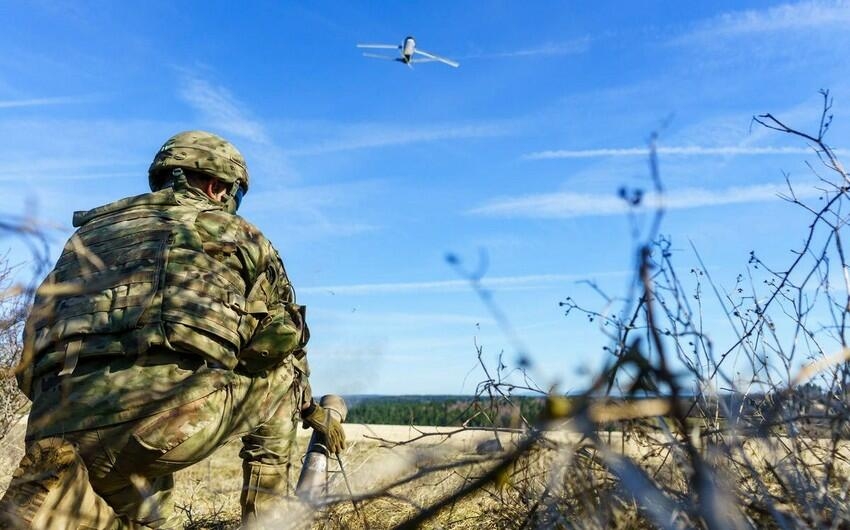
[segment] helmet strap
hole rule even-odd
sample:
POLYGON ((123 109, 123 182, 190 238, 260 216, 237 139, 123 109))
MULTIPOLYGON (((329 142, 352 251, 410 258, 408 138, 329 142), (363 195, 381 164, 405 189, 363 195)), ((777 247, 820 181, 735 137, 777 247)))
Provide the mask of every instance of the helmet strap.
POLYGON ((182 168, 173 168, 170 176, 163 181, 159 189, 172 188, 176 190, 185 189, 188 184, 186 176, 182 168))
POLYGON ((233 183, 224 201, 228 211, 235 214, 241 204, 241 200, 244 193, 239 191, 242 189, 242 184, 240 180, 235 180, 233 183))

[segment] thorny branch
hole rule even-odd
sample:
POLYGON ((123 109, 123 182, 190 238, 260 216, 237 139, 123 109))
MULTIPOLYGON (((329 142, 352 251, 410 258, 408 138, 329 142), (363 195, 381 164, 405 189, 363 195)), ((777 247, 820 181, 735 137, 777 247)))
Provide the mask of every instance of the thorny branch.
MULTIPOLYGON (((785 268, 774 269, 754 253, 731 289, 724 289, 708 270, 693 243, 691 248, 699 265, 684 279, 675 265, 671 242, 659 233, 665 210, 654 134, 650 141, 649 177, 659 202, 636 246, 635 281, 622 301, 589 284, 605 303, 604 310, 586 309, 573 296, 562 302, 566 314, 580 313, 590 321, 598 320, 611 340, 609 363, 584 391, 571 397, 548 394, 542 417, 528 423, 528 434, 492 464, 483 461, 480 476, 414 514, 398 528, 413 528, 439 516, 445 508, 473 495, 498 499, 504 512, 516 514, 501 521, 504 528, 568 527, 602 528, 650 525, 665 528, 842 528, 850 524, 850 440, 850 374, 846 327, 850 303, 850 273, 843 242, 850 179, 825 137, 832 123, 832 99, 822 90, 823 104, 816 133, 798 131, 771 113, 753 117, 755 124, 805 140, 834 179, 821 176, 820 204, 807 201, 785 176, 788 192, 781 197, 811 217, 802 241, 785 268), (705 320, 705 311, 716 302, 734 337, 724 348, 705 320), (578 441, 541 443, 541 434, 555 419, 580 436, 578 441), (631 399, 635 410, 605 407, 603 397, 614 392, 612 404, 631 399), (598 457, 588 459, 584 450, 590 446, 598 457)), ((524 360, 528 354, 483 286, 483 270, 466 274, 455 257, 450 261, 468 280, 524 360)), ((476 345, 485 376, 478 393, 492 402, 511 399, 517 387, 500 375, 507 370, 500 355, 496 371, 488 370, 476 345)), ((638 210, 643 192, 622 190, 620 196, 638 210)))

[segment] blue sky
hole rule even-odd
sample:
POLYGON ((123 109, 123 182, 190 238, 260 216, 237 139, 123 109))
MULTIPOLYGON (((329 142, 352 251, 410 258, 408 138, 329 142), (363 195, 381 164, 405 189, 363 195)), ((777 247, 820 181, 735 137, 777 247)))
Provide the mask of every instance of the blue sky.
MULTIPOLYGON (((576 391, 604 360, 604 337, 595 325, 563 314, 558 302, 571 295, 601 309, 601 301, 579 280, 593 280, 613 295, 625 295, 631 278, 633 241, 618 187, 650 187, 645 150, 650 133, 658 130, 661 166, 669 210, 662 231, 671 236, 683 270, 695 266, 691 240, 718 281, 731 285, 753 249, 780 264, 804 235, 801 214, 777 198, 786 171, 805 195, 816 178, 804 163, 814 159, 803 143, 750 125, 752 115, 768 111, 810 131, 818 124, 821 87, 832 90, 835 122, 828 139, 834 147, 846 147, 849 126, 850 4, 843 2, 548 2, 535 5, 517 2, 328 2, 317 5, 271 2, 237 7, 229 2, 0 2, 0 177, 7 191, 1 211, 8 215, 32 214, 50 233, 53 259, 70 231, 71 212, 147 191, 146 169, 159 145, 178 130, 205 128, 231 139, 246 155, 253 181, 240 213, 263 229, 279 249, 311 322, 313 381, 318 393, 471 393, 483 376, 476 359, 476 343, 490 363, 501 351, 511 366, 520 347, 534 360, 530 375, 541 385, 576 391), (422 48, 460 61, 459 70, 433 63, 407 67, 362 57, 356 42, 399 42, 411 33, 422 48), (513 339, 444 256, 454 252, 471 271, 486 254, 485 284, 513 330, 513 339)), ((12 257, 24 261, 27 251, 10 238, 12 257)))

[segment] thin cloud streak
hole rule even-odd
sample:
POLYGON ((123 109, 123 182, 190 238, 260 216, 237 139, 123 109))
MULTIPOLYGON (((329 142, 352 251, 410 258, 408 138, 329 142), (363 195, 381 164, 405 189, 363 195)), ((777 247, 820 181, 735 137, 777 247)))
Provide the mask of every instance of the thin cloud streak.
MULTIPOLYGON (((480 207, 470 210, 469 214, 500 217, 557 219, 625 214, 633 208, 622 199, 611 195, 558 192, 557 193, 537 194, 514 198, 496 199, 480 207)), ((660 206, 672 210, 777 200, 781 195, 788 195, 788 186, 771 184, 729 188, 722 190, 710 190, 697 188, 683 189, 669 192, 661 197, 652 193, 645 195, 638 210, 654 209, 660 206)), ((813 185, 801 185, 794 188, 796 198, 811 198, 823 193, 813 185)))
POLYGON ((266 123, 254 118, 248 106, 244 104, 225 87, 211 83, 189 72, 184 74, 183 81, 178 90, 178 96, 200 113, 201 128, 210 128, 223 134, 236 144, 247 160, 250 172, 263 175, 270 179, 292 181, 299 178, 286 156, 269 133, 266 123), (237 142, 234 137, 242 139, 237 142))
POLYGON ((291 229, 287 231, 287 238, 302 240, 322 236, 350 236, 380 230, 382 226, 360 220, 363 211, 357 205, 377 194, 386 193, 380 181, 368 180, 366 181, 340 182, 330 185, 292 186, 282 190, 270 190, 247 199, 242 209, 247 216, 260 222, 278 222, 282 204, 287 204, 287 213, 291 229))
MULTIPOLYGON (((797 147, 764 147, 730 146, 711 147, 695 146, 675 146, 667 147, 661 146, 656 149, 657 155, 688 156, 752 156, 775 155, 806 155, 815 153, 813 148, 797 147)), ((574 150, 548 150, 529 153, 522 156, 523 159, 533 160, 591 158, 604 157, 632 157, 636 156, 647 157, 651 151, 647 148, 609 148, 574 150)), ((841 148, 832 150, 837 154, 846 154, 850 151, 841 148)))
MULTIPOLYGON (((379 294, 428 291, 439 292, 469 290, 471 283, 467 280, 453 280, 414 282, 376 283, 345 285, 304 287, 299 288, 298 292, 302 294, 379 294)), ((624 276, 628 271, 613 271, 584 275, 572 274, 568 275, 560 274, 552 274, 483 278, 480 283, 485 288, 495 290, 526 290, 546 288, 558 283, 579 281, 592 277, 624 276)))
POLYGON ((508 135, 517 128, 513 125, 504 123, 450 124, 429 126, 390 126, 370 124, 340 127, 335 138, 309 145, 286 150, 285 154, 291 156, 307 156, 320 155, 335 152, 413 144, 455 139, 488 138, 508 135))
POLYGON ((824 2, 820 1, 810 1, 791 4, 787 3, 761 10, 750 10, 726 13, 705 22, 689 33, 676 39, 673 43, 684 43, 722 37, 744 36, 759 33, 769 33, 805 30, 809 31, 828 28, 845 28, 850 22, 850 3, 843 1, 824 2))
POLYGON ((72 97, 59 97, 37 98, 14 100, 0 100, 0 109, 18 108, 57 105, 77 104, 91 101, 92 97, 72 97))
POLYGON ((0 182, 17 182, 42 183, 61 182, 92 181, 96 180, 113 181, 123 179, 138 179, 145 173, 138 171, 130 172, 87 173, 55 174, 51 174, 27 172, 0 172, 0 182))
POLYGON ((117 161, 105 156, 99 159, 89 158, 53 158, 41 157, 31 162, 9 162, 0 171, 0 182, 13 182, 42 183, 72 181, 82 181, 104 179, 116 179, 132 177, 140 178, 150 161, 141 159, 124 161, 117 161))
POLYGON ((191 77, 186 79, 179 93, 184 100, 203 115, 210 124, 226 133, 241 137, 257 143, 268 144, 269 138, 264 128, 258 121, 251 119, 241 103, 225 87, 215 86, 204 80, 191 77))
POLYGON ((498 52, 482 53, 478 54, 468 55, 461 58, 468 59, 485 59, 508 58, 522 58, 571 55, 575 55, 586 53, 590 48, 591 39, 587 37, 566 42, 548 43, 539 46, 521 49, 498 52))
MULTIPOLYGON (((354 312, 347 310, 322 309, 323 305, 311 310, 312 320, 332 320, 341 322, 347 327, 356 328, 360 330, 369 329, 385 329, 388 325, 393 327, 402 326, 417 328, 426 328, 439 325, 453 325, 464 326, 480 324, 492 325, 496 323, 491 317, 484 315, 477 315, 445 313, 409 312, 383 312, 364 310, 354 312)), ((298 288, 299 295, 304 291, 298 288)))

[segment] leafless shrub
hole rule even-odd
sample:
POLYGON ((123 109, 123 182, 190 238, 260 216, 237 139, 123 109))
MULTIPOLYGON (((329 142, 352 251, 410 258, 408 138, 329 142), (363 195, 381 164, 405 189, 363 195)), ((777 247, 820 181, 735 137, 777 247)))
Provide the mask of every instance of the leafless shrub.
POLYGON ((11 260, 11 247, 0 256, 0 456, 0 486, 4 489, 23 451, 21 442, 23 435, 20 429, 15 430, 29 405, 29 400, 20 392, 16 379, 23 350, 22 333, 25 319, 34 283, 46 264, 47 244, 41 232, 31 220, 0 217, 0 237, 20 243, 29 249, 31 261, 15 265, 11 260), (10 436, 14 431, 16 436, 10 436))
POLYGON ((239 514, 230 512, 226 509, 224 495, 220 493, 208 494, 208 485, 195 479, 189 487, 190 491, 184 502, 176 504, 175 508, 184 515, 186 521, 183 527, 188 530, 223 530, 239 528, 241 523, 239 514))
POLYGON ((20 359, 22 348, 22 340, 21 335, 26 312, 26 297, 13 283, 13 276, 14 270, 9 264, 8 258, 1 258, 0 263, 0 295, 0 440, 4 439, 10 428, 19 420, 28 402, 18 389, 14 374, 15 368, 20 359))
MULTIPOLYGON (((797 194, 789 178, 784 200, 811 215, 800 245, 787 265, 775 269, 753 252, 733 288, 723 288, 703 265, 697 249, 692 250, 697 263, 684 277, 674 263, 671 241, 659 232, 664 214, 662 185, 652 138, 650 169, 654 193, 663 200, 642 226, 634 215, 637 236, 635 276, 630 293, 619 302, 591 284, 604 298, 603 310, 590 309, 570 297, 561 304, 568 315, 580 314, 597 323, 609 339, 610 362, 583 393, 567 397, 550 394, 541 418, 522 418, 519 424, 527 430, 504 452, 477 460, 458 458, 422 469, 375 493, 358 497, 367 508, 389 503, 404 519, 393 518, 374 527, 415 528, 425 524, 446 528, 768 528, 850 528, 850 440, 848 316, 850 309, 850 267, 843 245, 848 217, 850 178, 824 138, 831 124, 831 99, 825 90, 819 128, 812 134, 799 131, 769 113, 755 117, 753 122, 806 141, 821 161, 820 167, 809 166, 820 181, 820 196, 814 201, 797 194), (463 480, 435 494, 429 502, 414 502, 400 485, 429 483, 446 476, 463 476, 463 480), (702 318, 710 305, 720 309, 734 337, 730 344, 716 343, 719 330, 707 329, 702 318)), ((487 369, 477 394, 481 403, 509 402, 518 390, 545 393, 523 373, 532 360, 480 281, 484 269, 469 274, 455 256, 448 259, 463 274, 501 325, 520 357, 518 378, 500 360, 494 370, 487 369)), ((341 498, 325 522, 336 528, 359 528, 360 524, 338 517, 346 498, 341 498)), ((638 209, 644 193, 622 189, 621 196, 638 209)))

